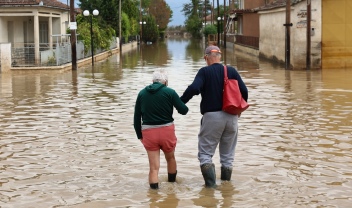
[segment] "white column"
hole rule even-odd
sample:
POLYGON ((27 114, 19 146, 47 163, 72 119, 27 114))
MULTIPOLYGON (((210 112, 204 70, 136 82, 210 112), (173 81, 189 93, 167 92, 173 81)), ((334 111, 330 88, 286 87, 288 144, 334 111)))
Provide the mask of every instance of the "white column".
POLYGON ((53 36, 52 38, 53 33, 52 30, 53 32, 52 27, 53 29, 52 24, 52 17, 49 17, 48 34, 49 32, 49 48, 52 49, 53 47, 53 36))
POLYGON ((0 73, 3 72, 10 72, 11 68, 11 61, 12 63, 11 54, 11 43, 0 43, 0 60, 1 64, 0 73))
POLYGON ((34 37, 35 53, 35 63, 38 64, 40 60, 40 56, 39 49, 40 46, 39 41, 39 17, 37 12, 35 12, 34 17, 34 37))

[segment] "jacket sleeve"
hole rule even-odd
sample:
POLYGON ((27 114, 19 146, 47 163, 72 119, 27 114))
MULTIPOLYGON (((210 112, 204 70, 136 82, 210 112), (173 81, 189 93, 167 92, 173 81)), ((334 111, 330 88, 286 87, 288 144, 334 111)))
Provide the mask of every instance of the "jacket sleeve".
POLYGON ((238 82, 240 91, 243 98, 247 103, 248 97, 248 90, 246 86, 241 77, 240 75, 238 80, 237 80, 238 82))
POLYGON ((175 91, 173 91, 173 104, 176 109, 178 112, 179 113, 183 115, 186 115, 189 109, 188 108, 175 91))
POLYGON ((142 137, 142 124, 141 119, 142 121, 141 105, 140 100, 140 96, 138 95, 135 105, 134 114, 134 128, 138 139, 141 139, 142 137))
POLYGON ((204 83, 204 74, 202 69, 200 69, 194 79, 194 80, 191 85, 189 85, 181 97, 181 100, 185 103, 186 103, 191 99, 192 99, 194 95, 199 95, 201 92, 202 87, 204 83))

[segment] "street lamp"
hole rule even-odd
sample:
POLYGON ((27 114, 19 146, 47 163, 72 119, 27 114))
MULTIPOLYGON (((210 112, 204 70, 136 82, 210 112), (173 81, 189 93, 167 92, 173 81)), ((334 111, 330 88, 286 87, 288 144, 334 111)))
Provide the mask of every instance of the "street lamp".
POLYGON ((140 21, 139 23, 141 26, 141 42, 143 39, 143 35, 142 37, 143 29, 143 25, 147 24, 146 23, 146 21, 142 21, 144 22, 140 21))
POLYGON ((93 37, 93 28, 92 24, 93 16, 95 16, 99 15, 99 11, 96 9, 94 9, 91 16, 90 13, 88 10, 84 10, 83 15, 86 16, 90 16, 90 27, 91 43, 91 50, 92 62, 92 66, 94 66, 94 52, 93 37))

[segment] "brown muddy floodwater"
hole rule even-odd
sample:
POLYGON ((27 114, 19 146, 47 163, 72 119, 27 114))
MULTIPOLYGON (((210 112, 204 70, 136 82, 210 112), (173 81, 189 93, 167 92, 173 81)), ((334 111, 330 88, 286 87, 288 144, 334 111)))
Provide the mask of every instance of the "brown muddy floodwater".
POLYGON ((173 184, 167 182, 166 162, 162 159, 160 174, 160 191, 149 190, 148 177, 148 159, 145 151, 135 135, 133 127, 133 112, 135 99, 139 90, 150 83, 155 68, 166 68, 169 73, 169 85, 181 94, 193 79, 198 69, 206 64, 202 58, 203 44, 186 40, 168 40, 157 45, 147 45, 122 55, 121 59, 115 55, 105 61, 97 63, 93 70, 91 66, 80 68, 77 72, 35 71, 0 73, 0 208, 55 208, 60 207, 87 208, 128 207, 235 207, 241 208, 256 207, 352 207, 352 86, 351 82, 352 70, 331 70, 291 71, 240 53, 235 54, 228 49, 224 61, 237 67, 249 89, 249 102, 251 106, 239 120, 239 141, 237 146, 232 181, 222 184, 219 178, 220 166, 218 154, 213 157, 217 170, 218 189, 205 189, 197 158, 197 136, 201 116, 199 112, 200 95, 194 98, 188 103, 190 110, 186 116, 174 114, 178 143, 176 151, 178 174, 177 183, 173 184))

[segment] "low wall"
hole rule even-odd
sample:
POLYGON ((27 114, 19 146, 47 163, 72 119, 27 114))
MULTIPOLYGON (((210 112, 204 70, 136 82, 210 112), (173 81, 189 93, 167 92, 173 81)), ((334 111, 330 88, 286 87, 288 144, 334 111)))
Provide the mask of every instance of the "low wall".
POLYGON ((0 72, 9 72, 11 69, 11 43, 4 43, 0 44, 0 72))
MULTIPOLYGON (((14 71, 25 70, 71 70, 72 68, 72 63, 69 63, 64 65, 58 66, 38 67, 10 67, 10 69, 14 71)), ((112 55, 120 52, 119 48, 117 48, 98 54, 94 55, 94 61, 97 62, 101 61, 106 59, 112 55)), ((133 42, 127 43, 123 45, 122 46, 121 52, 124 53, 132 50, 137 48, 137 42, 135 41, 133 42)), ((77 61, 77 67, 81 67, 92 63, 92 57, 89 57, 84 59, 77 61)))

